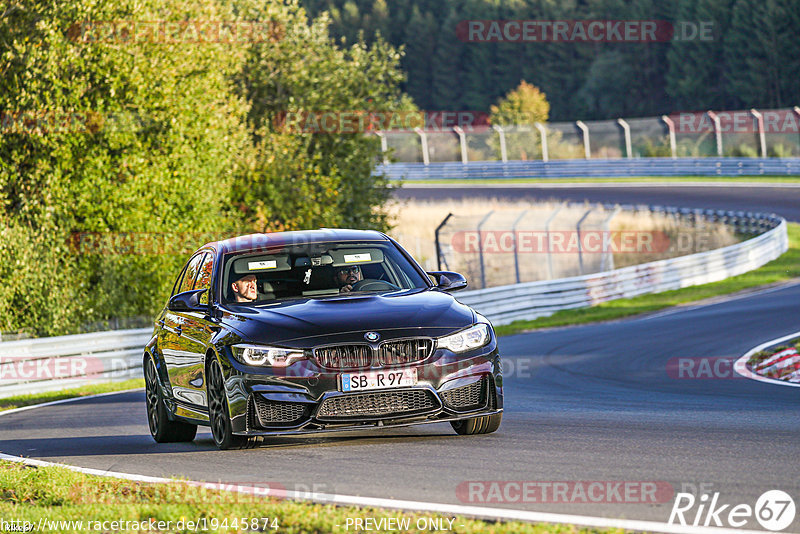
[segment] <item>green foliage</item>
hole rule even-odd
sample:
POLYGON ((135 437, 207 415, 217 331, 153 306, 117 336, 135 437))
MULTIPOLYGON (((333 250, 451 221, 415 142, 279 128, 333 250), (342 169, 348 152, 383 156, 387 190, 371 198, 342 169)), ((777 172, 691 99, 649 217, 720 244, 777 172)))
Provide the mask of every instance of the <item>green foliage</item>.
POLYGON ((678 0, 674 2, 605 0, 558 2, 550 0, 444 0, 436 2, 421 0, 302 0, 314 15, 328 9, 334 16, 333 33, 352 42, 362 28, 369 42, 377 35, 370 14, 386 9, 393 26, 381 33, 395 46, 407 45, 409 53, 402 64, 409 82, 403 87, 422 108, 442 110, 484 110, 525 78, 548 94, 552 120, 599 119, 656 115, 682 110, 788 107, 800 103, 800 85, 795 81, 800 62, 800 41, 796 37, 800 16, 796 0, 678 0), (455 31, 458 23, 470 20, 655 20, 675 24, 679 38, 663 42, 620 43, 528 42, 462 42, 455 31), (692 37, 692 26, 709 22, 714 26, 710 36, 692 37), (343 13, 348 9, 359 14, 345 19, 343 13), (434 51, 430 51, 431 38, 435 40, 434 51), (684 28, 688 39, 681 39, 684 28))
POLYGON ((191 251, 213 238, 246 229, 303 228, 322 226, 385 227, 385 215, 377 209, 389 193, 384 178, 370 175, 381 149, 375 136, 297 134, 276 129, 274 118, 281 111, 383 109, 412 105, 400 96, 399 52, 381 41, 338 49, 327 35, 327 18, 310 22, 295 2, 265 4, 247 0, 75 0, 62 2, 12 0, 0 6, 0 109, 4 112, 0 141, 0 332, 27 331, 41 336, 73 332, 98 321, 151 314, 161 307, 183 262, 191 251), (259 42, 160 42, 154 39, 94 39, 81 32, 81 21, 262 21, 286 35, 259 42), (22 123, 20 116, 41 118, 22 123))
POLYGON ((509 93, 495 105, 491 106, 491 123, 503 126, 510 125, 532 125, 537 122, 545 123, 548 119, 550 107, 545 94, 535 86, 522 80, 518 87, 509 93))
MULTIPOLYGON (((342 49, 334 47, 326 29, 328 21, 324 16, 307 25, 305 11, 291 3, 270 13, 286 31, 279 40, 252 46, 241 71, 236 77, 237 91, 252 104, 248 117, 255 149, 242 172, 235 180, 232 195, 236 216, 257 230, 301 229, 331 226, 386 229, 386 214, 378 208, 389 196, 389 187, 385 177, 372 175, 373 165, 381 158, 380 143, 376 136, 305 128, 282 120, 286 113, 299 117, 312 117, 321 112, 348 112, 359 111, 382 112, 414 109, 413 105, 397 88, 403 78, 399 67, 400 53, 380 40, 369 46, 362 41, 342 49)), ((259 1, 239 1, 246 17, 263 17, 259 1)))
POLYGON ((226 226, 220 210, 236 159, 246 140, 241 119, 245 105, 231 95, 229 78, 238 66, 237 54, 224 45, 170 46, 146 40, 124 42, 85 40, 74 32, 74 21, 141 20, 181 20, 189 16, 212 21, 231 17, 219 6, 203 0, 176 2, 168 12, 160 2, 100 2, 77 0, 68 3, 13 2, 0 21, 0 39, 9 45, 0 56, 0 109, 50 114, 55 117, 82 117, 65 127, 17 128, 0 136, 0 196, 4 208, 0 215, 9 239, 3 239, 4 256, 16 258, 16 265, 3 274, 3 286, 12 281, 0 320, 0 330, 30 329, 42 335, 67 332, 79 327, 82 321, 152 312, 162 300, 183 257, 172 254, 142 256, 97 249, 83 254, 68 246, 74 233, 91 232, 106 235, 134 232, 146 239, 151 232, 219 231, 226 226))
MULTIPOLYGON (((387 509, 325 505, 233 491, 227 491, 189 484, 176 480, 171 483, 146 483, 76 472, 61 466, 32 466, 0 459, 0 514, 8 524, 43 524, 49 532, 73 532, 102 529, 99 523, 114 526, 114 532, 142 532, 154 527, 161 532, 203 532, 222 533, 258 531, 292 534, 335 532, 351 518, 366 516, 374 519, 376 523, 392 521, 414 525, 437 514, 426 512, 403 512, 387 509), (69 521, 81 522, 79 526, 69 521)), ((531 523, 515 521, 486 521, 454 516, 455 530, 464 534, 490 533, 495 534, 623 534, 621 529, 599 529, 566 524, 531 523)))
POLYGON ((800 99, 800 86, 797 82, 797 73, 800 68, 800 45, 797 38, 797 30, 800 25, 800 10, 795 0, 736 0, 732 8, 730 31, 724 38, 724 57, 726 65, 725 78, 729 93, 733 95, 738 103, 748 107, 774 107, 795 106, 800 99))
POLYGON ((649 138, 645 138, 641 144, 633 145, 632 148, 633 152, 639 157, 670 157, 672 154, 670 145, 668 140, 663 140, 658 143, 649 138))
POLYGON ((743 143, 737 145, 724 151, 725 156, 738 157, 749 157, 756 158, 761 156, 759 149, 754 146, 743 143))
MULTIPOLYGON (((523 80, 515 89, 511 91, 490 108, 491 112, 490 119, 491 124, 504 127, 507 155, 510 160, 523 160, 540 159, 542 155, 540 135, 533 126, 537 122, 543 123, 547 121, 550 107, 545 94, 533 85, 528 83, 523 80)), ((499 139, 492 137, 488 143, 495 153, 497 159, 501 159, 501 150, 499 139)))

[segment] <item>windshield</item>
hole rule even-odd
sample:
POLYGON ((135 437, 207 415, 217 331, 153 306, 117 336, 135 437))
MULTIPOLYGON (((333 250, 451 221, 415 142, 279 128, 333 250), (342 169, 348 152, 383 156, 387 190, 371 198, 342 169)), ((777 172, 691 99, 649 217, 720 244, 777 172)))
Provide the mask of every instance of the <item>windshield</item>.
POLYGON ((223 272, 223 301, 230 304, 254 304, 280 301, 290 299, 404 290, 428 287, 423 277, 396 247, 390 241, 354 243, 330 242, 288 246, 264 251, 239 253, 226 256, 223 272))

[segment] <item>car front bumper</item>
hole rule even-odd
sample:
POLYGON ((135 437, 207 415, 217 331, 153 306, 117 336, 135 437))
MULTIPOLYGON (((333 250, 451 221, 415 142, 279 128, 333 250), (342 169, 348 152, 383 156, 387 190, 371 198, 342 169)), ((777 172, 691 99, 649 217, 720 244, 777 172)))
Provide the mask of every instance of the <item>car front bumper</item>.
POLYGON ((503 406, 502 371, 495 339, 488 345, 464 355, 457 355, 439 348, 433 355, 420 363, 385 369, 391 371, 414 367, 419 381, 413 386, 369 390, 358 392, 342 392, 340 386, 340 374, 360 371, 347 370, 335 371, 323 369, 311 361, 279 371, 246 367, 231 359, 226 367, 226 382, 233 432, 240 435, 260 436, 316 433, 321 432, 364 429, 369 427, 402 426, 459 420, 502 412, 503 406))

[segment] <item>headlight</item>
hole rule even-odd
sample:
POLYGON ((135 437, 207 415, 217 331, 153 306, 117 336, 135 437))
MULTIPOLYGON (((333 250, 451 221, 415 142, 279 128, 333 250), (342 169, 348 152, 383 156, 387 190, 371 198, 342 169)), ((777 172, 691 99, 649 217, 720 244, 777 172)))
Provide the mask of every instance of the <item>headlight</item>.
POLYGON ((233 353, 237 360, 247 365, 258 366, 287 367, 296 361, 304 358, 304 353, 295 349, 286 349, 266 346, 241 344, 232 346, 233 353))
POLYGON ((444 348, 456 353, 466 352, 486 345, 490 339, 489 326, 486 324, 477 324, 458 333, 437 339, 437 347, 444 348))

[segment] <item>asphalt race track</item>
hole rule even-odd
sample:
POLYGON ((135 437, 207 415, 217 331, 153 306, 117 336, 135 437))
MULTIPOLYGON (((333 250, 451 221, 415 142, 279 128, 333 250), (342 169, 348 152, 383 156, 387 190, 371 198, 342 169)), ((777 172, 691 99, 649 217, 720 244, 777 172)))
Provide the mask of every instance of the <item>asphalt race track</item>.
MULTIPOLYGON (((796 497, 800 492, 800 400, 797 389, 737 378, 728 368, 720 368, 715 378, 678 378, 667 369, 671 358, 738 357, 757 343, 797 330, 796 318, 800 315, 800 284, 795 284, 718 303, 617 322, 551 330, 502 338, 501 350, 508 363, 505 384, 507 405, 503 424, 497 434, 460 438, 445 424, 293 439, 273 439, 252 450, 217 452, 208 432, 202 432, 193 444, 154 444, 146 426, 144 394, 135 392, 41 408, 0 418, 1 452, 119 472, 230 482, 277 483, 291 489, 315 488, 318 492, 446 503, 487 505, 456 493, 460 483, 467 481, 648 481, 668 483, 674 490, 720 492, 720 502, 753 504, 764 490, 781 489, 796 497)), ((669 516, 673 494, 661 503, 489 503, 499 507, 665 522, 669 516)))
MULTIPOLYGON (((291 490, 504 508, 667 522, 676 492, 719 493, 719 503, 755 505, 758 495, 775 488, 800 497, 800 389, 742 379, 731 370, 730 363, 758 343, 797 331, 800 314, 800 281, 753 293, 616 322, 539 331, 500 339, 500 349, 506 362, 505 383, 506 408, 502 428, 492 436, 458 437, 448 423, 297 438, 272 438, 253 450, 217 451, 205 429, 192 444, 155 444, 148 433, 143 392, 130 392, 0 416, 0 452, 116 472, 215 481, 281 485, 291 490), (666 496, 659 493, 655 503, 607 494, 611 502, 592 503, 573 497, 544 503, 521 499, 517 491, 505 502, 482 502, 487 493, 462 491, 470 481, 584 482, 654 482, 671 490, 666 496), (678 374, 678 362, 710 366, 714 372, 678 374), (714 366, 720 356, 727 365, 714 366)), ((800 189, 709 189, 693 187, 611 189, 590 187, 580 189, 537 188, 530 194, 543 198, 567 195, 598 201, 644 202, 668 205, 772 211, 800 221, 800 189)), ((407 189, 399 195, 430 193, 430 189, 407 189)), ((800 532, 798 515, 786 532, 800 532)), ((762 528, 751 518, 745 528, 762 528)), ((696 506, 686 515, 692 521, 696 506)))
POLYGON ((400 199, 440 200, 450 198, 479 198, 528 201, 568 200, 578 202, 586 200, 591 202, 629 204, 655 204, 665 206, 776 213, 791 221, 800 221, 800 185, 783 184, 779 187, 769 186, 708 186, 676 183, 672 184, 631 185, 625 184, 577 184, 566 187, 557 185, 504 185, 483 187, 463 186, 421 186, 406 182, 403 187, 394 191, 394 197, 400 199))

